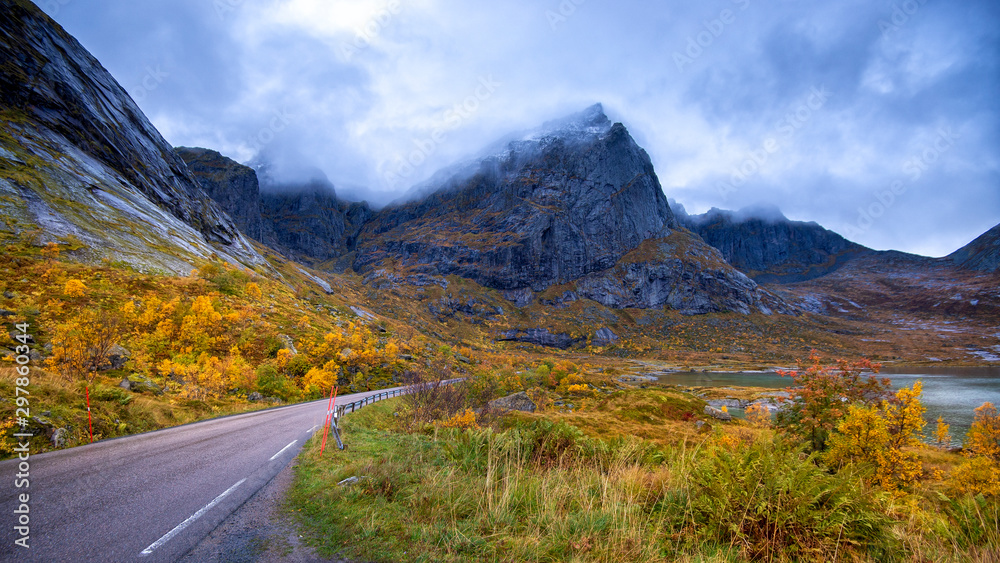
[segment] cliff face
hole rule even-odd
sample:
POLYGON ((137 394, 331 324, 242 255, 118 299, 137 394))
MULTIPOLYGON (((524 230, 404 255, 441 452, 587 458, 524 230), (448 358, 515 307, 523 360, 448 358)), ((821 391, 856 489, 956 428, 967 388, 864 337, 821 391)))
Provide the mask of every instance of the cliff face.
POLYGON ((870 250, 814 223, 790 221, 775 209, 751 209, 732 212, 713 208, 706 214, 693 216, 679 215, 679 220, 711 246, 719 250, 730 264, 760 283, 789 283, 813 279, 833 272, 852 259, 870 250))
POLYGON ((496 154, 486 156, 468 170, 450 177, 425 199, 384 209, 362 230, 354 267, 363 272, 389 259, 422 272, 461 275, 491 287, 510 290, 528 288, 539 290, 609 268, 643 241, 665 235, 677 226, 647 154, 637 146, 622 124, 611 124, 598 105, 519 140, 510 142, 496 154))
POLYGON ((259 170, 238 163, 213 150, 181 147, 176 149, 206 191, 234 220, 245 234, 283 254, 308 263, 319 263, 343 257, 352 251, 360 228, 371 216, 372 212, 366 203, 345 202, 338 199, 333 186, 324 178, 297 184, 279 184, 273 180, 264 164, 259 165, 259 170))
MULTIPOLYGON (((756 283, 726 263, 722 255, 696 236, 680 228, 666 200, 647 154, 638 146, 621 123, 611 124, 599 104, 578 114, 544 125, 537 131, 504 144, 475 161, 453 168, 449 176, 439 176, 423 189, 424 197, 379 211, 362 230, 353 267, 362 272, 387 267, 420 274, 458 275, 502 291, 520 307, 542 298, 535 294, 553 286, 572 287, 565 299, 587 298, 613 308, 658 308, 666 306, 686 314, 732 311, 743 313, 794 312, 784 302, 759 288, 756 283)), ((562 298, 540 300, 561 307, 562 298)))
POLYGON ((769 314, 774 313, 795 314, 795 309, 781 299, 763 290, 752 280, 726 263, 719 251, 685 232, 677 231, 667 237, 645 241, 640 247, 626 255, 614 268, 589 275, 576 282, 577 294, 615 309, 633 308, 654 309, 666 306, 685 315, 691 315, 730 311, 744 314, 759 313, 769 314))
POLYGON ((966 269, 987 272, 1000 272, 1000 225, 997 225, 964 247, 946 257, 960 267, 966 269))
POLYGON ((243 233, 257 241, 263 241, 264 227, 261 216, 259 183, 255 171, 228 158, 213 150, 198 148, 178 147, 176 151, 197 179, 204 190, 229 216, 243 233))
POLYGON ((365 203, 341 202, 325 184, 312 183, 282 192, 261 193, 261 210, 263 219, 268 228, 265 239, 270 245, 285 249, 312 262, 321 262, 343 257, 354 249, 358 231, 371 215, 371 210, 365 203))
POLYGON ((256 263, 262 260, 228 217, 201 189, 189 170, 116 81, 76 40, 29 2, 2 0, 0 14, 0 145, 0 190, 3 196, 3 213, 9 230, 18 231, 40 225, 51 237, 74 235, 92 248, 93 253, 180 271, 189 266, 191 259, 219 254, 234 261, 256 263))

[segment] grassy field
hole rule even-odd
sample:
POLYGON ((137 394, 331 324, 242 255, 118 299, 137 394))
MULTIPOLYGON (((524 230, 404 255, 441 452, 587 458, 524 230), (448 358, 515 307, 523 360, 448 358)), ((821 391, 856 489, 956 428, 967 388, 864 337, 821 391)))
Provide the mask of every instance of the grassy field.
MULTIPOLYGON (((300 455, 289 505, 321 554, 378 561, 997 561, 1000 553, 997 497, 945 496, 943 481, 928 480, 905 494, 887 492, 867 483, 868 469, 860 466, 833 472, 770 429, 739 422, 721 424, 701 433, 694 430, 698 420, 685 419, 684 401, 672 393, 636 389, 594 404, 587 417, 571 418, 557 412, 501 417, 484 427, 452 428, 444 424, 410 424, 410 408, 405 399, 375 404, 343 420, 347 450, 319 452, 315 440, 300 455), (637 431, 636 423, 660 428, 663 438, 644 440, 624 435, 637 431), (615 438, 607 428, 622 420, 633 420, 615 438), (337 485, 354 476, 356 484, 337 485)), ((945 469, 961 461, 960 456, 934 450, 923 455, 945 469)))

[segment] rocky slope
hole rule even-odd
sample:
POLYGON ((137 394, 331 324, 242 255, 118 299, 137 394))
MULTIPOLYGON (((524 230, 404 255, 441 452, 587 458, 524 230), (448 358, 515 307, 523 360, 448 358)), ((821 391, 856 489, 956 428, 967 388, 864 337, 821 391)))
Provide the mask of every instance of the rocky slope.
POLYGON ((0 4, 0 181, 0 210, 3 230, 18 233, 40 228, 44 239, 52 240, 72 235, 86 247, 81 257, 123 259, 139 266, 187 272, 195 261, 218 255, 231 261, 252 264, 263 261, 225 213, 206 195, 188 169, 114 78, 73 38, 30 2, 2 0, 0 4))
POLYGON ((1000 225, 997 225, 964 247, 946 257, 961 268, 985 272, 1000 272, 1000 225))
POLYGON ((666 306, 685 315, 691 315, 730 311, 744 314, 757 313, 769 314, 773 313, 796 314, 795 309, 782 300, 763 290, 752 280, 726 263, 720 252, 685 232, 676 231, 667 237, 645 241, 636 249, 625 256, 614 268, 587 276, 575 282, 579 295, 615 309, 637 308, 642 309, 654 309, 666 306))
POLYGON ((871 250, 849 241, 815 223, 788 220, 775 208, 756 207, 733 212, 714 208, 702 215, 688 216, 679 208, 677 215, 682 224, 700 236, 707 243, 720 251, 730 264, 760 283, 788 283, 817 278, 835 271, 849 261, 871 250))

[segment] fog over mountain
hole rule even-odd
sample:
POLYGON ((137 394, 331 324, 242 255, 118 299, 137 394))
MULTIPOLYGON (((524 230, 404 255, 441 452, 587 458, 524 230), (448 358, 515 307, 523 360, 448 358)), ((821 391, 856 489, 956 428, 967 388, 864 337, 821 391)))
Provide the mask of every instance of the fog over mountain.
POLYGON ((262 151, 284 155, 291 170, 318 167, 342 194, 381 206, 443 167, 467 158, 491 141, 601 101, 613 121, 622 121, 651 158, 667 196, 684 203, 694 215, 713 208, 738 209, 761 202, 776 204, 792 220, 814 221, 868 247, 942 256, 963 246, 996 224, 1000 214, 1000 73, 998 68, 1000 5, 989 0, 893 3, 855 0, 833 3, 722 1, 715 4, 514 0, 498 4, 427 0, 390 3, 328 0, 85 2, 59 0, 41 5, 109 69, 171 145, 211 147, 245 164, 262 151))

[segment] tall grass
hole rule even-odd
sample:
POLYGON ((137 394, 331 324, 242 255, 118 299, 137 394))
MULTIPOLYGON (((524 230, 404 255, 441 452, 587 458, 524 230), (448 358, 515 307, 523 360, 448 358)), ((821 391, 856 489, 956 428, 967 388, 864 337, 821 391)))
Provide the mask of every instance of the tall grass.
POLYGON ((439 428, 423 435, 395 431, 394 402, 382 402, 345 419, 345 438, 351 448, 320 457, 317 448, 306 448, 297 467, 297 480, 290 501, 324 555, 346 554, 378 561, 703 561, 896 560, 903 550, 878 496, 866 488, 860 475, 829 475, 797 452, 769 438, 736 450, 708 444, 660 450, 634 439, 600 440, 589 438, 572 426, 541 420, 515 422, 505 430, 439 428), (356 485, 340 487, 334 484, 353 475, 361 479, 356 485))

